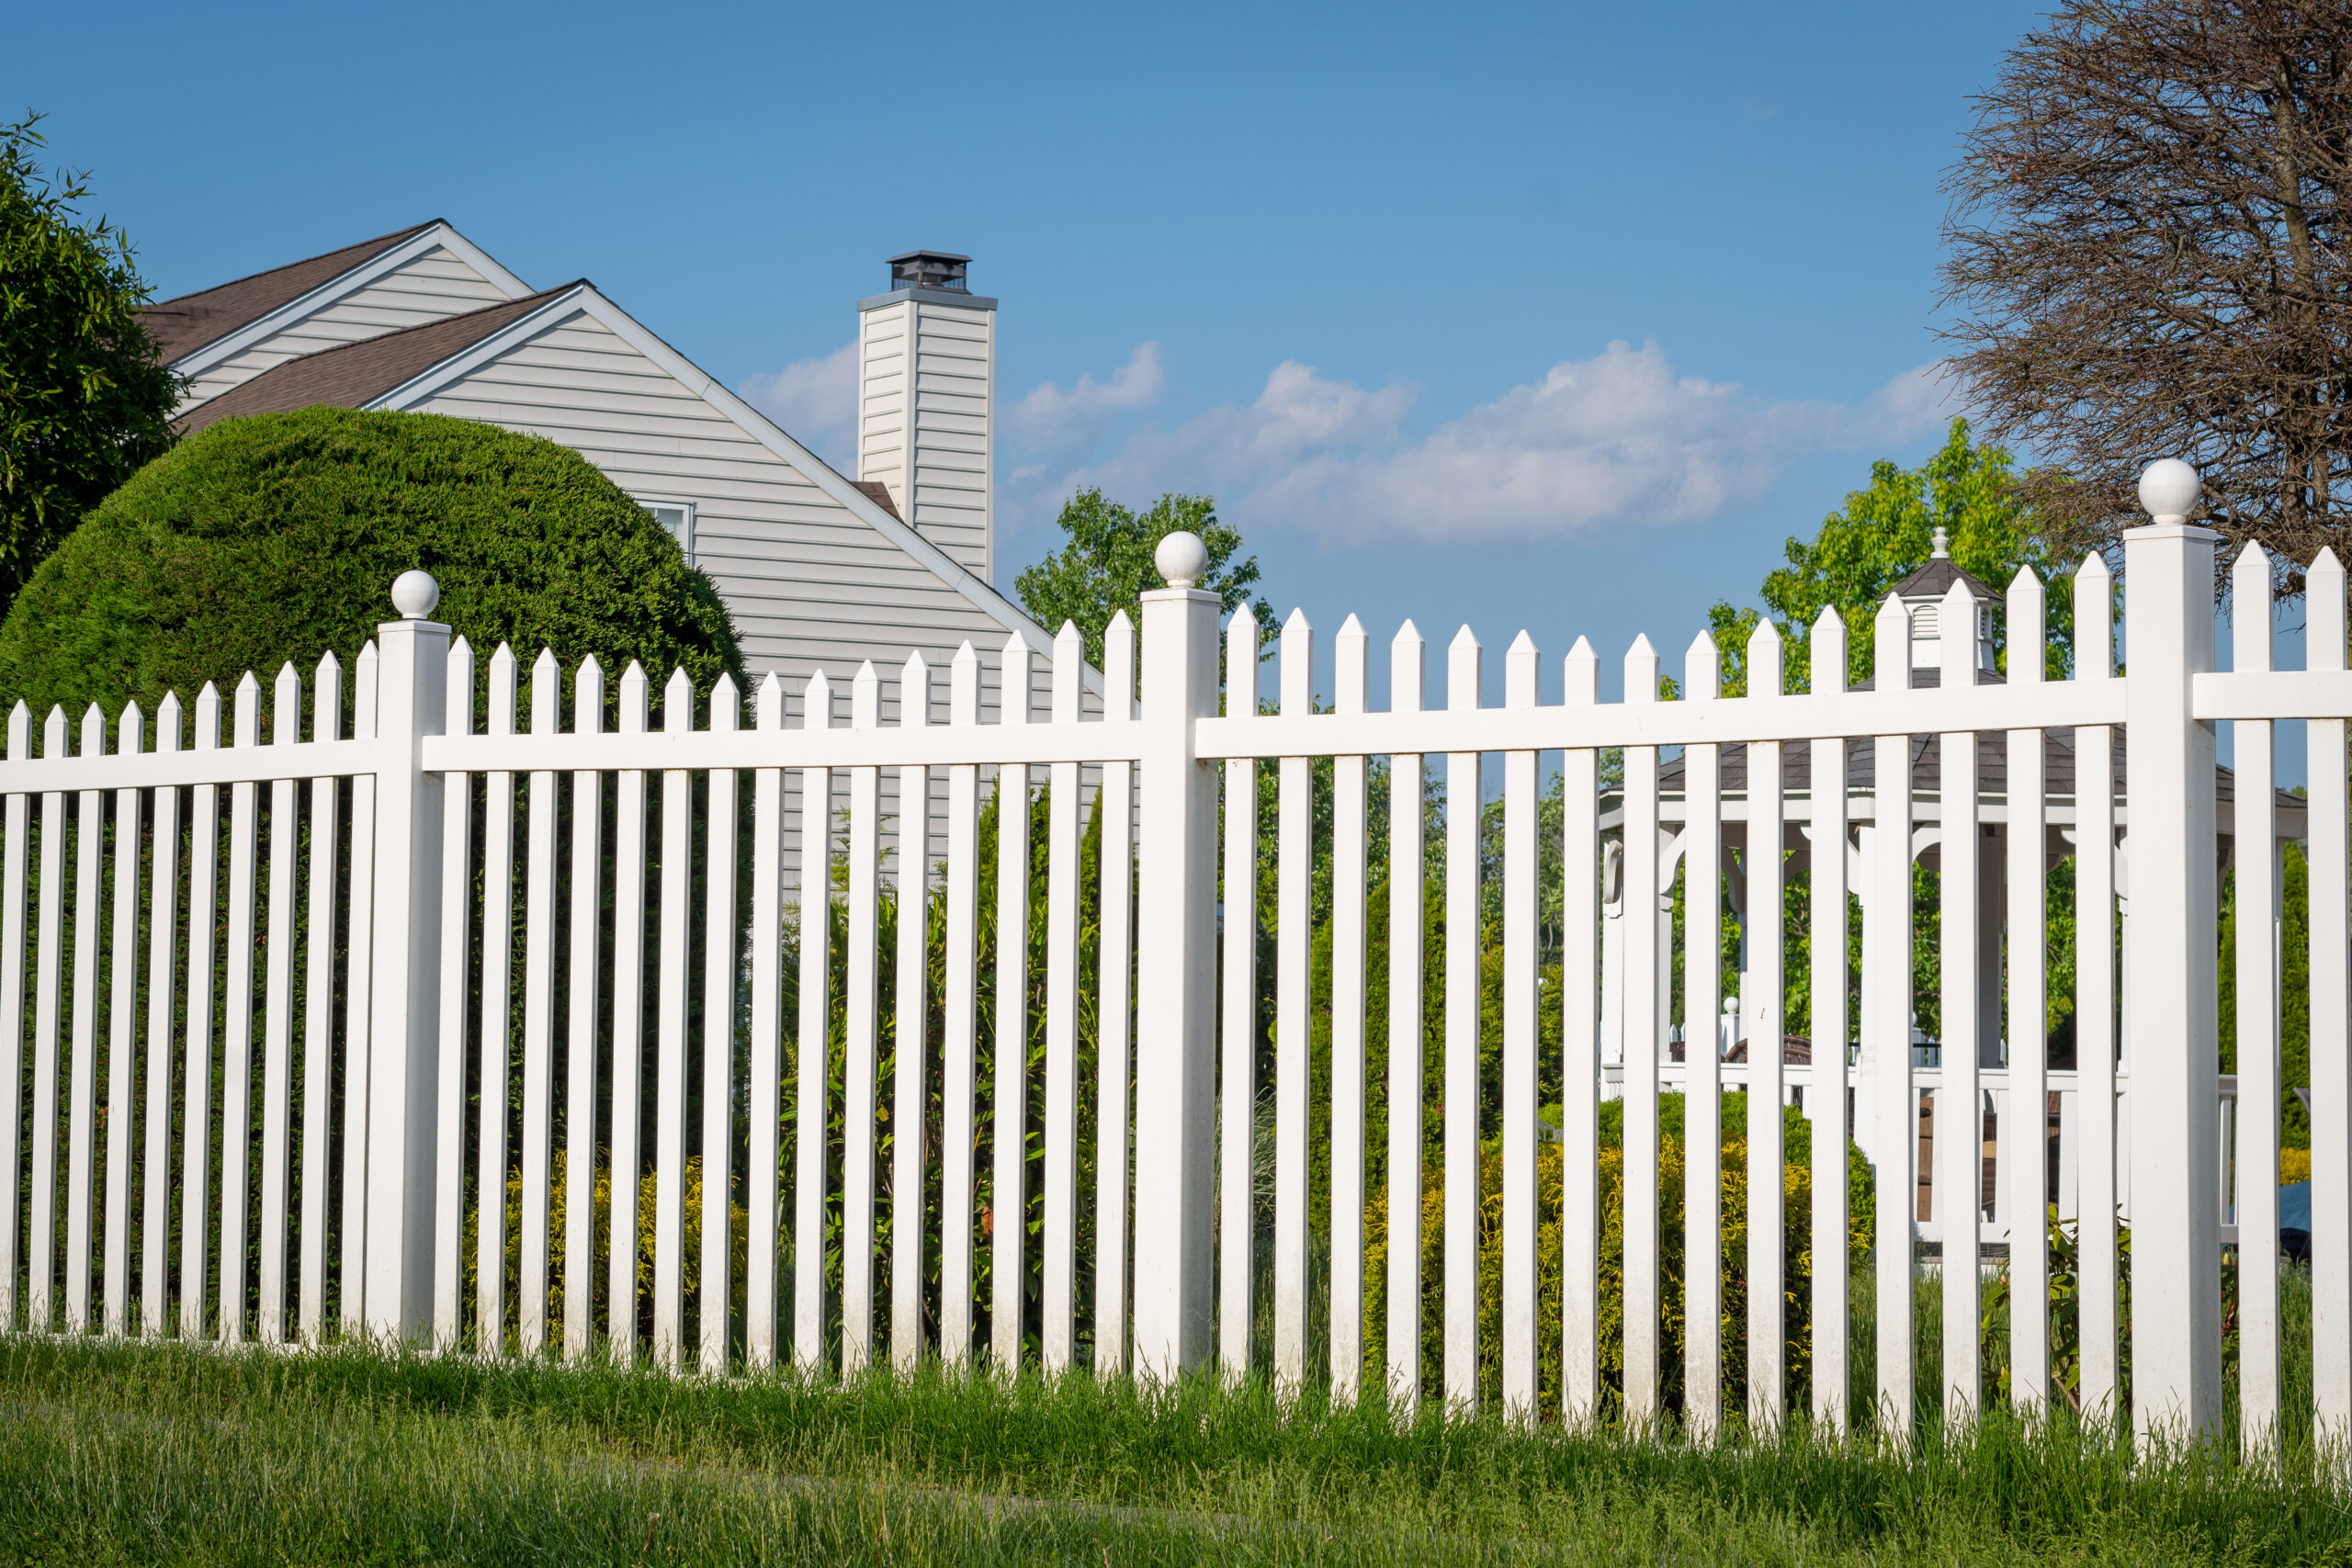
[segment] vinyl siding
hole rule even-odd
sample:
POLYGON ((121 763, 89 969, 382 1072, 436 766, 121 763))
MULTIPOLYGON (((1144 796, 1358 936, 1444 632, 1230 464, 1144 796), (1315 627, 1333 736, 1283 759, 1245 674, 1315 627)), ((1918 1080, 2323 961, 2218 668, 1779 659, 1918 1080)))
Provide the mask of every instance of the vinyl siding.
POLYGON ((178 412, 206 401, 277 365, 309 354, 504 302, 508 294, 447 248, 436 247, 203 372, 191 385, 178 412))

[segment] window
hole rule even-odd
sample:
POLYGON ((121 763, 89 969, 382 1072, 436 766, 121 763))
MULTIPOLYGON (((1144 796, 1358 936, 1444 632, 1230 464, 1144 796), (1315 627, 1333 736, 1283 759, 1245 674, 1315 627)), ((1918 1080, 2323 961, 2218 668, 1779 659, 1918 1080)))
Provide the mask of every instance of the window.
POLYGON ((694 562, 694 505, 690 502, 657 501, 639 498, 639 503, 660 526, 676 541, 689 565, 694 562))

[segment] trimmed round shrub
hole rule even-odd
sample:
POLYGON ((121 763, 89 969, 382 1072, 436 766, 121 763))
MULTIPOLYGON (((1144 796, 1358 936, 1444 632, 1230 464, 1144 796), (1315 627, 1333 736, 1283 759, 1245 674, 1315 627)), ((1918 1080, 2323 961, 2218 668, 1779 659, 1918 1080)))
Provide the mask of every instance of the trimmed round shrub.
POLYGON ((550 647, 568 674, 590 653, 605 667, 608 700, 629 660, 645 665, 656 702, 673 668, 683 666, 702 693, 724 671, 744 684, 738 637, 712 583, 641 508, 579 454, 551 441, 450 416, 320 409, 220 421, 147 465, 95 508, 40 568, 0 625, 0 701, 26 700, 38 716, 58 703, 74 715, 94 700, 110 716, 134 699, 149 713, 169 690, 188 705, 208 680, 226 697, 248 669, 267 687, 288 659, 308 682, 322 653, 334 650, 346 671, 379 623, 396 618, 388 590, 401 571, 422 567, 442 586, 436 618, 472 641, 481 671, 501 640, 513 644, 526 707, 530 663, 550 647))

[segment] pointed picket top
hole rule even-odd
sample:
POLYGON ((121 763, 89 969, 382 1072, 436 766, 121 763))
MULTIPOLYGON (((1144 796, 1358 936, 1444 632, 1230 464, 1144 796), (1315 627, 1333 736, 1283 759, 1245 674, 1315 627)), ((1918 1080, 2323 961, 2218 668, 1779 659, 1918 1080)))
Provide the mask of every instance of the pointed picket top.
POLYGON ((1016 631, 1009 636, 1003 649, 1000 693, 1000 722, 1003 724, 1025 724, 1030 721, 1035 695, 1035 653, 1023 635, 1016 631))
MULTIPOLYGON (((183 709, 176 693, 167 692, 160 703, 156 715, 156 750, 160 752, 178 752, 182 748, 183 709)), ((18 736, 18 727, 27 715, 21 700, 11 716, 9 729, 9 757, 14 758, 22 754, 18 736)))
POLYGON ((731 732, 740 730, 742 705, 740 692, 730 674, 722 671, 712 688, 707 728, 713 731, 731 732))
POLYGON ((604 676, 600 662, 592 654, 584 657, 575 671, 573 728, 578 734, 597 734, 602 732, 604 715, 604 676))
POLYGON ((249 670, 243 674, 235 690, 233 729, 233 744, 239 748, 259 745, 259 716, 260 683, 249 670))
MULTIPOLYGON (((447 662, 445 733, 462 736, 473 734, 475 651, 462 634, 452 638, 447 662)), ((319 716, 314 734, 318 739, 337 739, 340 721, 340 678, 322 660, 314 706, 319 716)))
POLYGON ((1283 626, 1280 643, 1280 687, 1282 712, 1287 715, 1306 716, 1313 713, 1314 667, 1313 627, 1301 608, 1295 608, 1283 626))
POLYGON ((2346 571, 2331 547, 2323 547, 2306 575, 2306 665, 2313 671, 2340 671, 2346 668, 2346 571))
POLYGON ((775 731, 784 728, 785 699, 785 685, 779 673, 772 670, 762 679, 757 691, 754 716, 754 728, 763 731, 775 731))
POLYGON ((871 660, 863 660, 852 684, 851 700, 851 728, 857 729, 872 729, 878 726, 878 677, 871 660))
POLYGON ((1813 623, 1808 635, 1809 689, 1815 694, 1841 694, 1848 689, 1847 628, 1843 616, 1836 605, 1826 605, 1813 623))
POLYGON ((85 757, 103 756, 106 752, 105 741, 107 723, 104 712, 94 700, 87 705, 83 718, 80 754, 85 757))
POLYGON ((216 749, 220 744, 220 696, 214 682, 207 681, 198 693, 194 714, 195 745, 199 750, 216 749))
POLYGON ((1711 634, 1702 628, 1695 637, 1686 650, 1683 697, 1687 700, 1713 700, 1721 694, 1721 660, 1719 651, 1711 634))
POLYGON ((1873 626, 1873 686, 1879 692, 1908 690, 1911 656, 1911 618, 1900 597, 1890 592, 1877 612, 1873 626))
POLYGON ((831 685, 824 672, 820 670, 811 674, 805 686, 803 728, 816 729, 831 728, 834 721, 831 685))
POLYGON ((290 745, 299 741, 300 727, 300 678, 290 660, 284 662, 274 679, 271 704, 271 744, 276 745, 290 745))
POLYGON ((1506 652, 1505 689, 1505 706, 1515 708, 1532 708, 1538 705, 1540 674, 1539 668, 1540 653, 1529 631, 1521 628, 1506 652))
POLYGON ((1104 681, 1104 716, 1107 721, 1126 721, 1137 716, 1135 710, 1136 679, 1136 637, 1134 626, 1123 609, 1115 614, 1105 630, 1102 672, 1104 681))
POLYGON ((1452 709, 1474 709, 1480 706, 1483 669, 1483 648, 1468 625, 1464 624, 1449 646, 1447 653, 1447 706, 1452 709))
POLYGON ((902 668, 899 691, 900 728, 920 728, 929 725, 932 685, 929 665, 919 650, 910 654, 902 668))
POLYGON ((30 758, 30 712, 25 701, 19 697, 11 710, 8 726, 8 758, 12 761, 25 761, 30 758))
POLYGON ((353 734, 355 738, 373 738, 377 732, 377 716, 379 659, 376 642, 372 638, 364 643, 355 668, 353 734))
POLYGON ((1963 581, 1956 579, 1942 601, 1939 611, 1940 682, 1945 688, 1976 684, 1980 660, 1976 626, 1979 604, 1963 581))
POLYGON ((2257 542, 2249 542, 2233 563, 2231 575, 2233 665, 2238 672, 2262 671, 2271 669, 2271 598, 2272 567, 2269 556, 2257 542))
POLYGON ((487 671, 487 733, 503 736, 514 734, 516 711, 516 661, 511 646, 503 640, 493 651, 487 671))
POLYGON ((1237 608, 1228 621, 1225 635, 1227 689, 1227 714, 1230 716, 1250 716, 1256 714, 1261 689, 1259 624, 1250 607, 1246 604, 1237 608))
POLYGON ((550 649, 544 648, 533 664, 531 682, 531 732, 536 735, 558 733, 560 728, 561 710, 560 689, 560 668, 550 649))
POLYGON ((961 643, 951 662, 950 678, 950 724, 958 726, 976 725, 978 721, 980 678, 980 660, 972 643, 967 638, 961 643))
POLYGON ((1391 712, 1419 712, 1426 707, 1426 642, 1414 623, 1408 618, 1391 641, 1391 712))
POLYGON ((1750 697, 1772 698, 1781 696, 1785 691, 1784 649, 1781 637, 1775 623, 1768 616, 1760 617, 1748 637, 1746 653, 1747 675, 1747 694, 1750 697))
POLYGON ((1334 638, 1334 679, 1335 712, 1356 715, 1366 711, 1368 686, 1368 637, 1358 617, 1351 613, 1334 638))
POLYGON ((1052 716, 1055 723, 1076 723, 1080 718, 1084 665, 1084 639, 1073 621, 1066 619, 1055 637, 1052 664, 1052 716))
POLYGON ((1654 703, 1658 698, 1659 659, 1646 634, 1638 634, 1623 659, 1624 701, 1628 703, 1654 703))
POLYGON ((1563 701, 1571 705, 1591 705, 1599 701, 1598 656, 1588 637, 1580 635, 1563 660, 1563 701))
POLYGON ((2007 682, 2013 685, 2037 683, 2045 680, 2046 626, 2046 594, 2041 581, 2030 566, 2021 566, 2007 590, 2006 602, 2007 682))
POLYGON ((2096 551, 2089 553, 2074 579, 2075 637, 2075 678, 2105 680, 2114 677, 2112 573, 2104 557, 2096 551), (2093 628, 2106 628, 2103 634, 2093 628))
POLYGON ((628 734, 641 734, 647 730, 650 691, 650 680, 640 662, 632 659, 622 675, 619 688, 618 732, 628 734))
MULTIPOLYGON (((312 740, 333 741, 342 738, 342 665, 331 649, 322 655, 314 669, 312 701, 312 740)), ((453 711, 469 712, 470 690, 470 665, 469 653, 468 677, 462 698, 455 686, 450 687, 449 701, 453 711)))
POLYGON ((136 700, 127 703, 119 716, 118 748, 119 754, 138 755, 143 750, 143 716, 136 700))
POLYGON ((675 668, 665 685, 663 696, 663 733, 668 734, 690 734, 694 728, 695 694, 691 680, 683 667, 675 668))
POLYGON ((43 727, 42 756, 46 759, 61 758, 68 754, 69 724, 67 716, 61 705, 53 703, 43 727))

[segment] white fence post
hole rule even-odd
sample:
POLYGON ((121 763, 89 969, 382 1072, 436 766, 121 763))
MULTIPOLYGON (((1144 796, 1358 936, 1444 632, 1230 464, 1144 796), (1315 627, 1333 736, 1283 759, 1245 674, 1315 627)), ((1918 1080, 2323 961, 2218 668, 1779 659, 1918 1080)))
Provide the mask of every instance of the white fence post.
POLYGON ((1136 1091, 1136 1260, 1134 1337, 1136 1365, 1142 1375, 1167 1382, 1199 1365, 1208 1348, 1211 1319, 1211 1192, 1214 1098, 1214 970, 1216 773, 1195 756, 1195 721, 1216 713, 1218 597, 1193 587, 1207 565, 1200 539, 1181 531, 1161 540, 1155 562, 1170 587, 1143 594, 1143 707, 1136 1091))
POLYGON ((442 779, 422 771, 420 739, 444 731, 449 627, 424 619, 439 600, 439 587, 422 571, 411 571, 393 584, 392 598, 403 619, 379 626, 375 903, 372 1004, 369 1019, 368 1158, 364 1323, 370 1332, 385 1338, 413 1339, 429 1327, 434 1269, 435 1106, 437 1072, 442 779))
POLYGON ((2126 1017, 2126 1055, 2132 1073, 2133 1427, 2139 1434, 2203 1435, 2218 1430, 2222 1416, 2218 1191, 2215 792, 2216 741, 2211 725, 2191 716, 2192 678, 2213 668, 2214 532, 2186 522, 2200 493, 2197 474, 2185 464, 2169 458, 2152 466, 2141 481, 2141 498, 2155 522, 2126 532, 2127 636, 2133 921, 2130 974, 2140 991, 2126 1017))

